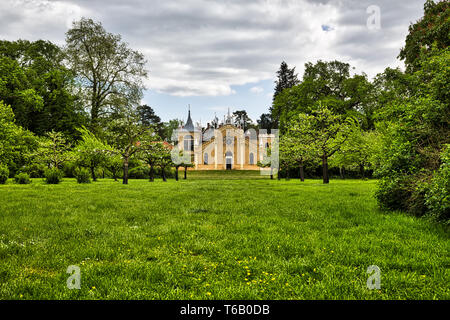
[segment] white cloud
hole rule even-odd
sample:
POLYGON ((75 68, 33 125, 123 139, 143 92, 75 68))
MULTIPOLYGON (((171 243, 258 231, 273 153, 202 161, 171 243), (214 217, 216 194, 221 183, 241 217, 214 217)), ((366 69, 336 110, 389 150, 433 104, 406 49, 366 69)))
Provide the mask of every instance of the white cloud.
POLYGON ((250 90, 251 93, 257 94, 261 94, 264 90, 262 87, 256 86, 254 88, 253 86, 250 90))
POLYGON ((423 0, 400 1, 382 0, 218 0, 133 0, 129 1, 113 0, 109 1, 91 0, 51 1, 39 0, 2 0, 0 4, 0 37, 10 40, 21 38, 33 40, 43 38, 63 45, 66 29, 73 19, 86 16, 102 22, 108 31, 122 34, 124 40, 145 54, 149 62, 149 78, 146 85, 152 90, 176 96, 223 96, 236 94, 232 87, 272 79, 283 59, 291 66, 297 66, 297 72, 302 75, 304 63, 309 61, 337 59, 351 63, 359 72, 364 71, 373 76, 388 66, 398 65, 396 57, 408 31, 408 24, 422 15, 423 0), (381 8, 382 29, 375 33, 367 30, 366 22, 367 18, 366 8, 373 3, 381 8))

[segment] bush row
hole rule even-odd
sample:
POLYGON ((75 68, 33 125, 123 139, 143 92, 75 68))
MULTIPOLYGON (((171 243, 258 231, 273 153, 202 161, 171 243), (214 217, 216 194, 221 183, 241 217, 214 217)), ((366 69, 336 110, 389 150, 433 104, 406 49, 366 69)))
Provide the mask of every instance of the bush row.
POLYGON ((415 175, 401 174, 384 177, 378 181, 378 189, 376 193, 376 197, 383 209, 394 210, 406 210, 411 213, 418 216, 429 214, 438 219, 448 223, 450 222, 450 145, 447 145, 441 155, 441 167, 435 172, 429 172, 425 170, 421 170, 415 175))

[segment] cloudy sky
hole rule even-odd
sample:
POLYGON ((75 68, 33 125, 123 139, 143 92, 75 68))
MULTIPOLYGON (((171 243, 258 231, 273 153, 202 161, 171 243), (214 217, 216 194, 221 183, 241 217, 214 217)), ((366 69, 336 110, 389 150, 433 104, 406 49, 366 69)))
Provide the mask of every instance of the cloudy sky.
POLYGON ((213 118, 215 111, 221 119, 229 107, 232 111, 246 109, 254 121, 271 105, 276 70, 284 59, 290 66, 295 66, 301 79, 304 63, 311 61, 336 59, 350 63, 356 73, 366 72, 371 77, 388 67, 403 66, 396 58, 407 34, 409 24, 422 17, 424 0, 128 0, 60 0, 0 0, 0 38, 9 40, 24 39, 34 40, 45 39, 63 45, 66 32, 73 20, 85 16, 101 22, 107 31, 120 34, 131 47, 144 53, 148 60, 149 77, 143 103, 152 106, 164 121, 175 118, 185 119, 189 103, 195 120, 204 124, 213 118), (378 20, 376 15, 378 8, 380 13, 378 20))

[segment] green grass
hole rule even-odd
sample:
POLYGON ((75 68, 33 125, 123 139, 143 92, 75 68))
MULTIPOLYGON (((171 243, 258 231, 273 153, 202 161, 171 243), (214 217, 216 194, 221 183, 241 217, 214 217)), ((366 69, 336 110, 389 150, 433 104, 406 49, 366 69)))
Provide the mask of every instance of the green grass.
POLYGON ((78 185, 73 179, 65 179, 61 185, 46 185, 36 178, 31 185, 0 184, 0 299, 449 299, 449 243, 448 230, 425 219, 420 219, 400 213, 385 213, 378 210, 373 196, 375 181, 332 181, 330 185, 323 185, 320 181, 309 180, 302 184, 298 180, 280 181, 267 179, 253 180, 198 179, 150 183, 144 180, 131 180, 128 186, 107 179, 88 185, 78 185), (78 265, 81 269, 81 290, 69 290, 66 286, 68 265, 78 265), (367 290, 366 283, 368 276, 366 270, 372 264, 381 268, 381 290, 367 290))

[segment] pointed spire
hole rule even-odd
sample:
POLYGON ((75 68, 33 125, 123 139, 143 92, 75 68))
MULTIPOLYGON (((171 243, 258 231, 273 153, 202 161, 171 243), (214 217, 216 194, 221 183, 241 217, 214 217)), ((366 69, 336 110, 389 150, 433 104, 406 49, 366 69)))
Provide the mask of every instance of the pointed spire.
POLYGON ((186 122, 186 125, 183 127, 188 131, 194 131, 194 126, 191 118, 190 105, 189 103, 188 108, 188 118, 186 122))

